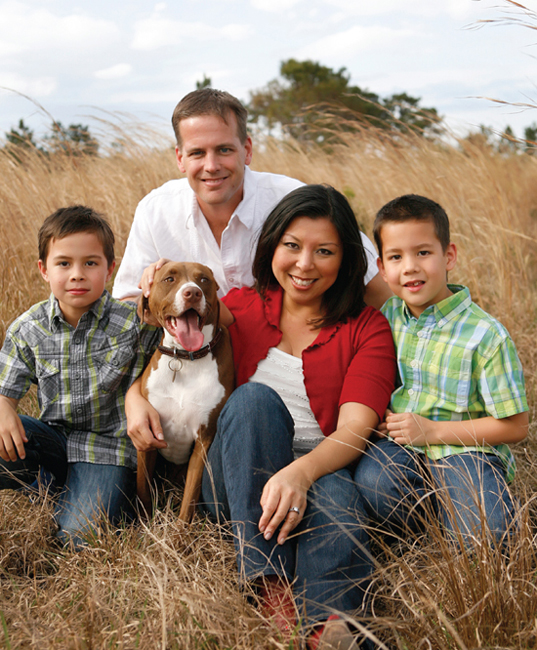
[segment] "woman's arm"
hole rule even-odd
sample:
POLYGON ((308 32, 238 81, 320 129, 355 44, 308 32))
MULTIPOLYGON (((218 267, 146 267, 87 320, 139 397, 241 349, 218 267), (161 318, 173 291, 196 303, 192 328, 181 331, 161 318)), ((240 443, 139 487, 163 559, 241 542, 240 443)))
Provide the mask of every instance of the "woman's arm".
POLYGON ((263 513, 259 522, 259 528, 266 539, 270 539, 280 524, 284 522, 278 535, 278 543, 283 544, 292 530, 297 526, 305 512, 307 501, 307 493, 312 484, 321 477, 344 467, 358 458, 364 450, 371 431, 376 427, 379 421, 377 413, 367 406, 349 401, 341 406, 336 430, 314 449, 278 472, 267 481, 261 499, 263 513), (293 513, 288 517, 290 507, 299 507, 300 515, 293 513))
POLYGON ((433 421, 413 413, 390 413, 386 418, 386 424, 382 428, 396 443, 423 446, 440 444, 470 446, 483 446, 515 443, 521 441, 527 436, 529 424, 528 411, 509 417, 498 419, 491 416, 463 421, 433 421))

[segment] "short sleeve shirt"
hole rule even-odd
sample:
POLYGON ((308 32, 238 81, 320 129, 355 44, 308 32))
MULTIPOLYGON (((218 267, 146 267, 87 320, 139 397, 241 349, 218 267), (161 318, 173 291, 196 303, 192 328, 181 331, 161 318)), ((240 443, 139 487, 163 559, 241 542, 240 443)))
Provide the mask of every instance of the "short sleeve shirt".
MULTIPOLYGON (((504 326, 472 302, 468 288, 457 285, 448 285, 453 295, 426 309, 417 320, 401 299, 395 296, 390 298, 381 309, 392 329, 398 364, 398 386, 392 395, 391 408, 394 412, 412 412, 435 421, 458 421, 490 416, 498 419, 508 417, 528 410, 523 370, 513 342, 504 326)), ((412 447, 435 460, 453 454, 477 450, 500 455, 506 468, 508 481, 514 476, 514 458, 507 444, 487 448, 450 445, 434 445, 427 447, 412 447)))
POLYGON ((32 384, 36 384, 41 420, 63 432, 67 438, 67 450, 68 462, 84 462, 122 466, 136 468, 136 452, 126 432, 125 395, 128 388, 141 372, 146 362, 160 339, 161 329, 140 325, 135 306, 117 301, 105 291, 99 300, 83 315, 75 329, 64 320, 56 299, 52 295, 48 300, 35 305, 12 323, 7 332, 0 354, 0 394, 18 400, 24 396, 32 384))

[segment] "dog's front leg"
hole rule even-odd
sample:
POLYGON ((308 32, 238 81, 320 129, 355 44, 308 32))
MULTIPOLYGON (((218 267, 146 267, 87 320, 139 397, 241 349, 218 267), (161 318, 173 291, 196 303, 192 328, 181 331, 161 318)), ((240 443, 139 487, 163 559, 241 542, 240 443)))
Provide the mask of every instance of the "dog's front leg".
POLYGON ((207 460, 208 451, 214 437, 214 435, 210 435, 208 427, 202 425, 199 430, 197 438, 189 461, 184 491, 183 499, 179 515, 179 519, 189 523, 192 519, 201 491, 203 473, 207 460))
POLYGON ((145 452, 137 452, 137 496, 141 503, 141 516, 146 519, 151 517, 153 512, 153 507, 151 489, 153 477, 158 451, 155 449, 145 452))

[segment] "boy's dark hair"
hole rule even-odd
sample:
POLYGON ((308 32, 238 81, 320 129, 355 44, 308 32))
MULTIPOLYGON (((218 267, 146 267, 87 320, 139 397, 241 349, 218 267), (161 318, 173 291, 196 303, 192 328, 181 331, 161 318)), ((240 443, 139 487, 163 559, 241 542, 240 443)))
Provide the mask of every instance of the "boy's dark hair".
POLYGON ((238 99, 227 92, 207 87, 191 92, 181 99, 173 112, 172 123, 176 138, 178 147, 182 146, 179 126, 181 120, 204 115, 215 115, 220 117, 227 125, 230 111, 235 114, 237 125, 237 134, 242 144, 246 143, 247 135, 247 110, 238 99))
POLYGON ((336 228, 343 248, 342 260, 336 281, 323 295, 322 302, 324 316, 312 322, 316 328, 333 325, 339 322, 346 322, 347 318, 358 316, 363 309, 365 289, 364 280, 367 269, 367 261, 358 224, 351 207, 344 195, 327 185, 307 185, 298 188, 286 195, 271 212, 263 226, 257 247, 252 269, 255 280, 255 288, 263 297, 267 289, 277 287, 278 283, 272 271, 272 261, 275 250, 285 232, 293 220, 300 217, 307 217, 313 219, 328 218, 336 228))
POLYGON ((406 194, 390 201, 379 210, 376 216, 373 228, 374 239, 382 259, 382 243, 381 234, 382 226, 388 223, 401 223, 412 220, 433 222, 436 236, 440 242, 444 253, 450 242, 450 230, 448 217, 444 209, 437 203, 425 197, 414 194, 406 194))
POLYGON ((52 239, 58 240, 72 234, 86 232, 95 234, 101 243, 109 266, 115 261, 114 246, 115 240, 114 235, 108 223, 104 217, 90 208, 82 205, 75 205, 61 208, 46 218, 38 233, 38 244, 39 258, 45 266, 52 239))

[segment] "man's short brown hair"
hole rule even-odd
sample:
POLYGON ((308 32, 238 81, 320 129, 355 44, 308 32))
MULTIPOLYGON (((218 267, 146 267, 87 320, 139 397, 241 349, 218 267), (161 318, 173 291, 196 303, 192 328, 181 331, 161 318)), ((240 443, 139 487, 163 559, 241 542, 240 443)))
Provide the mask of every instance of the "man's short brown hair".
POLYGON ((84 232, 92 233, 96 235, 102 245, 104 254, 109 266, 115 261, 114 246, 115 240, 114 235, 108 223, 104 217, 90 208, 82 205, 75 205, 61 208, 46 218, 38 233, 38 242, 39 258, 45 266, 52 240, 59 240, 69 235, 84 232))
POLYGON ((230 111, 235 115, 237 124, 237 134, 242 144, 246 142, 247 136, 247 120, 248 112, 239 100, 227 92, 206 87, 192 92, 183 97, 177 105, 172 116, 172 124, 175 134, 178 147, 182 146, 179 127, 181 120, 204 115, 215 115, 220 117, 227 125, 230 111))

